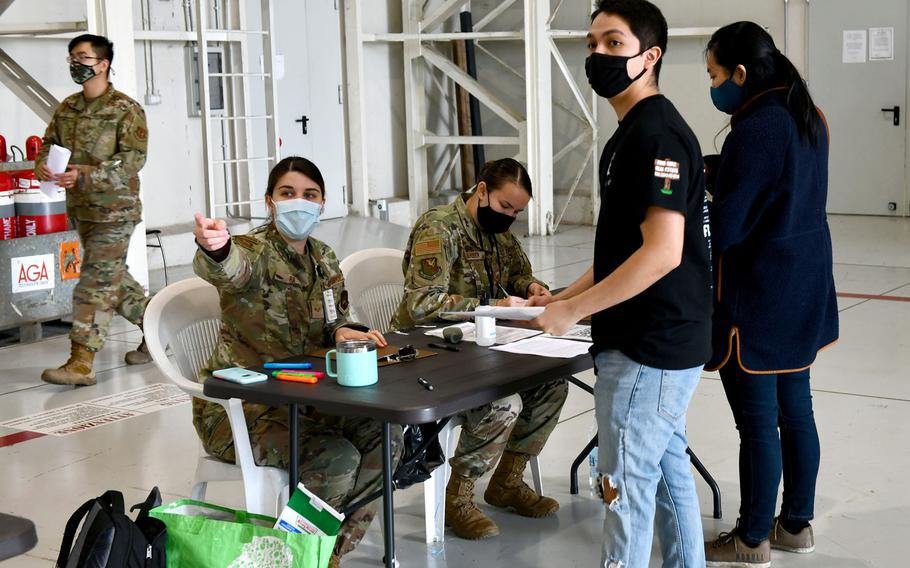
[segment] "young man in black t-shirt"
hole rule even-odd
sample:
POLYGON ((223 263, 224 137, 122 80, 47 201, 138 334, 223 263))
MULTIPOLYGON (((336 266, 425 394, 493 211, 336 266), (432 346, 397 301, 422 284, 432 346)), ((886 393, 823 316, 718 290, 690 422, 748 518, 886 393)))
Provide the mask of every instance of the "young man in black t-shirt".
POLYGON ((709 236, 705 203, 703 162, 697 139, 671 103, 658 92, 658 74, 667 43, 667 23, 658 8, 643 0, 601 0, 592 18, 586 69, 592 89, 611 103, 620 123, 605 149, 600 162, 601 204, 592 268, 558 296, 532 302, 548 308, 536 321, 543 330, 559 335, 584 316, 592 315, 593 354, 597 372, 595 391, 599 439, 599 465, 606 510, 602 566, 648 567, 654 529, 658 530, 665 565, 692 567, 705 565, 701 519, 688 456, 685 429, 687 408, 710 353, 711 291, 709 236))

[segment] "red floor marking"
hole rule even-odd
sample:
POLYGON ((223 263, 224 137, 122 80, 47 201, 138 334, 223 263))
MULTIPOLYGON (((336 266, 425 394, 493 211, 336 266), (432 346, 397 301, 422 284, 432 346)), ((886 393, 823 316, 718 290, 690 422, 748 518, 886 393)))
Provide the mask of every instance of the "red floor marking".
POLYGON ((0 436, 0 448, 14 445, 16 444, 45 436, 45 434, 36 432, 25 431, 21 431, 16 433, 4 436, 0 436))
POLYGON ((854 293, 838 292, 836 297, 847 298, 886 301, 905 302, 910 302, 910 297, 898 296, 891 296, 877 295, 854 293))

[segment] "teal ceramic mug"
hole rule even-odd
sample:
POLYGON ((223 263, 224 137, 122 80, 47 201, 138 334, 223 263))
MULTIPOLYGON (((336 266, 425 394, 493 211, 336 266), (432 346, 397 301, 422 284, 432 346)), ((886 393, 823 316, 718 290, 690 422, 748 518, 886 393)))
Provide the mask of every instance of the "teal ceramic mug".
POLYGON ((378 382, 378 372, 376 348, 375 342, 371 340, 349 340, 336 343, 336 348, 326 352, 326 371, 329 376, 336 377, 339 385, 351 387, 359 387, 372 385, 378 382), (337 373, 332 364, 332 354, 335 354, 337 373))

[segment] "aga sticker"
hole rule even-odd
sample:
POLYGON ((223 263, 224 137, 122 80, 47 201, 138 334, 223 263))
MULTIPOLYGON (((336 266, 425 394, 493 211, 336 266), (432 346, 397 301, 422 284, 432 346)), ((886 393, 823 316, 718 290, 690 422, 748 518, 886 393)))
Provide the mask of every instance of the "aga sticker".
POLYGON ((53 254, 46 254, 23 257, 16 257, 11 259, 11 267, 12 293, 16 293, 50 289, 55 288, 55 259, 53 254))

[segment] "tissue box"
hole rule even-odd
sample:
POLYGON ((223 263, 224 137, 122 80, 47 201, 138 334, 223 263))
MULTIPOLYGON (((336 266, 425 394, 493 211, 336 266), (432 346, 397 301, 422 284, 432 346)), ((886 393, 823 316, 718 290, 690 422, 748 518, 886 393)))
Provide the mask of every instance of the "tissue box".
POLYGON ((292 533, 301 533, 322 536, 334 536, 338 534, 344 515, 338 512, 299 483, 273 528, 292 533))

